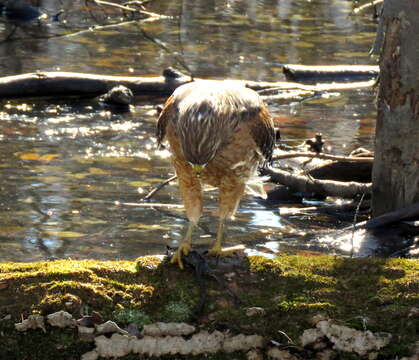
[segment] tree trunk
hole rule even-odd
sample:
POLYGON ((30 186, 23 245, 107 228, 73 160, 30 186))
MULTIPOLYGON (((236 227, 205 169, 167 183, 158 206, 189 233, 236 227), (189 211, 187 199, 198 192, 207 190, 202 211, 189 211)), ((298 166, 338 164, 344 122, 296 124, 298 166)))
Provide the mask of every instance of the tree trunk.
POLYGON ((419 56, 418 45, 419 23, 419 0, 385 0, 379 31, 376 38, 382 42, 380 61, 380 83, 378 95, 378 113, 376 130, 375 159, 373 169, 373 192, 372 213, 374 217, 412 204, 419 201, 419 56), (381 30, 385 33, 384 40, 382 36, 381 30))

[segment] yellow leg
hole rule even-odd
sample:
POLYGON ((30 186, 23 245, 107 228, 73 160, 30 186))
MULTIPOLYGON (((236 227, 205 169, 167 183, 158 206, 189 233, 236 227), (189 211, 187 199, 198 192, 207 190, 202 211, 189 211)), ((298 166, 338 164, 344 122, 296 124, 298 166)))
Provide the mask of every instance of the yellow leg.
POLYGON ((234 215, 236 211, 241 197, 244 191, 245 185, 238 183, 229 183, 227 184, 222 184, 219 189, 219 225, 217 233, 216 239, 211 249, 208 254, 217 256, 220 255, 229 255, 222 252, 222 241, 224 237, 225 221, 230 218, 234 215))
POLYGON ((193 172, 191 166, 187 163, 175 160, 174 163, 178 177, 179 188, 183 201, 189 223, 185 236, 181 242, 175 254, 171 260, 171 263, 177 264, 182 270, 184 267, 182 261, 182 256, 187 255, 191 250, 192 238, 192 234, 197 225, 202 213, 202 197, 201 184, 199 180, 193 172))
POLYGON ((221 246, 224 235, 225 219, 220 219, 216 239, 210 251, 209 249, 208 255, 214 256, 218 256, 222 254, 222 248, 221 246))
POLYGON ((190 222, 185 236, 179 245, 179 246, 174 256, 172 257, 171 262, 173 264, 178 264, 179 268, 183 270, 184 267, 182 261, 182 256, 186 255, 191 251, 192 233, 196 226, 196 223, 190 222))

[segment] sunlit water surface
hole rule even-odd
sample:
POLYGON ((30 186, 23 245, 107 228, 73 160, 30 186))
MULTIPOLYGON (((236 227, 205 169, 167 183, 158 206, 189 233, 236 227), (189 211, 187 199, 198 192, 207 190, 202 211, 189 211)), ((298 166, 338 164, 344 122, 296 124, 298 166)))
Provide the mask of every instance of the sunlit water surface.
MULTIPOLYGON (((113 113, 94 100, 19 99, 2 101, 0 116, 0 212, 0 261, 29 261, 54 258, 132 259, 140 255, 164 253, 167 245, 175 246, 182 236, 186 222, 175 183, 166 186, 146 205, 140 200, 148 191, 173 174, 167 151, 157 151, 154 135, 156 116, 155 101, 137 98, 130 113, 113 113)), ((136 22, 94 31, 85 31, 72 36, 37 40, 19 29, 14 35, 16 40, 0 44, 0 57, 3 75, 37 71, 56 70, 122 75, 158 75, 168 65, 182 70, 186 67, 197 77, 230 78, 270 81, 282 80, 281 63, 317 64, 372 64, 368 52, 374 38, 375 25, 370 15, 351 16, 352 2, 343 0, 310 2, 294 0, 268 1, 203 1, 160 1, 150 10, 172 16, 172 18, 146 22, 136 22)), ((351 225, 326 216, 300 215, 280 215, 280 207, 301 207, 301 204, 269 204, 247 195, 243 200, 235 221, 229 226, 225 245, 245 244, 251 253, 316 252, 348 254, 350 243, 365 256, 376 250, 375 240, 365 241, 365 236, 356 233, 353 239, 340 239, 329 230, 351 225)), ((355 90, 300 102, 269 103, 270 110, 277 121, 285 142, 296 145, 319 131, 334 153, 347 153, 360 145, 372 150, 375 112, 373 90, 355 90)), ((202 226, 195 236, 195 245, 205 248, 211 243, 217 226, 216 209, 216 192, 208 190, 202 226)), ((84 30, 93 18, 83 17, 76 1, 66 10, 65 17, 77 30, 84 30)), ((52 22, 41 28, 31 28, 46 36, 70 31, 52 22)), ((57 12, 56 1, 43 1, 43 8, 51 13, 57 12)), ((0 24, 3 36, 11 29, 9 25, 0 24)))

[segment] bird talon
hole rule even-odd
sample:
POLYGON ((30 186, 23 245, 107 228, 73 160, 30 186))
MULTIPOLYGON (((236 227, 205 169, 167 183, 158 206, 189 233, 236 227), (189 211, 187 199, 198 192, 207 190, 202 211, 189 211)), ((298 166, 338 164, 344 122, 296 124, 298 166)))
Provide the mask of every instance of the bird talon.
POLYGON ((185 269, 182 261, 182 256, 186 256, 191 250, 191 245, 186 243, 187 244, 181 244, 174 255, 173 256, 170 261, 173 264, 177 264, 181 270, 185 269))
POLYGON ((223 252, 221 246, 215 246, 210 250, 208 251, 208 255, 211 256, 219 256, 223 255, 223 252))
POLYGON ((170 263, 173 264, 177 264, 182 271, 184 268, 181 257, 182 256, 177 253, 171 258, 170 263))

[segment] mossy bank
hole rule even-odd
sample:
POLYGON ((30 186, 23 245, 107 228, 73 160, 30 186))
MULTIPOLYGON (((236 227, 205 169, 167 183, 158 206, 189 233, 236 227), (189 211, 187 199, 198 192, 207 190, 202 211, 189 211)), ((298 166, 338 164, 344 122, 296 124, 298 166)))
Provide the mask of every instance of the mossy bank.
MULTIPOLYGON (((84 261, 65 260, 33 263, 0 263, 0 359, 77 359, 95 346, 90 342, 81 341, 74 329, 48 328, 46 334, 39 329, 22 333, 15 330, 14 324, 31 314, 47 314, 64 309, 76 318, 96 312, 105 320, 113 320, 122 326, 134 323, 138 328, 155 321, 192 323, 210 331, 229 329, 232 333, 258 334, 282 344, 288 344, 290 339, 297 345, 304 330, 313 327, 312 320, 316 315, 353 328, 393 334, 392 341, 377 354, 379 359, 392 359, 408 355, 418 338, 419 264, 418 260, 392 259, 353 259, 322 256, 317 257, 281 256, 273 260, 260 257, 243 258, 240 266, 217 276, 224 279, 221 283, 210 278, 206 280, 206 296, 203 308, 198 315, 196 311, 203 300, 194 272, 188 269, 181 271, 177 267, 155 257, 143 257, 134 262, 124 261, 105 262, 88 260, 84 261), (249 314, 249 307, 263 309, 249 314), (231 292, 240 299, 239 304, 231 292)), ((341 353, 339 359, 358 359, 355 354, 341 353)), ((209 357, 214 359, 231 358, 218 353, 209 357)), ((173 356, 166 358, 179 359, 183 357, 173 356)), ((128 355, 126 359, 140 357, 128 355)), ((239 359, 243 354, 233 357, 239 359)))

